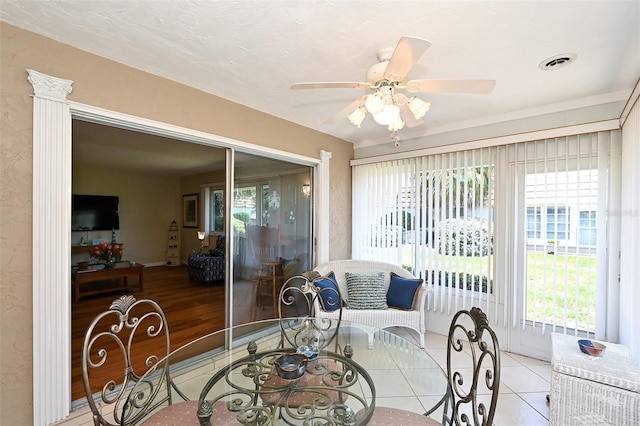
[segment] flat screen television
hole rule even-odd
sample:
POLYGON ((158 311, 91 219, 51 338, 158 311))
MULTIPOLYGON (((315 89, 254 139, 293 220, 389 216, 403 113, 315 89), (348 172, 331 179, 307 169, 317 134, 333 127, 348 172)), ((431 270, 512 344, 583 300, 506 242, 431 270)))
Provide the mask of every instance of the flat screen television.
POLYGON ((115 229, 119 229, 119 196, 72 194, 72 231, 110 230, 115 229))

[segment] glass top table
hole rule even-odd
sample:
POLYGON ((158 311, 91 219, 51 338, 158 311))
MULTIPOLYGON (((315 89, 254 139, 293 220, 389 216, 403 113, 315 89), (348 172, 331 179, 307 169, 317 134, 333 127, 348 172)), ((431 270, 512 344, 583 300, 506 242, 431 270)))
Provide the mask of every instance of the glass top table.
MULTIPOLYGON (((173 403, 192 400, 193 415, 201 424, 300 425, 311 424, 346 425, 367 424, 376 406, 396 406, 398 399, 406 400, 410 395, 413 402, 404 408, 421 413, 431 413, 442 406, 447 396, 448 383, 445 372, 425 351, 399 336, 384 330, 376 330, 353 322, 311 318, 291 318, 253 322, 218 331, 200 338, 174 351, 166 359, 156 362, 130 391, 122 411, 121 424, 137 424, 159 409, 156 402, 170 394, 173 403), (306 345, 318 349, 299 357, 291 356, 304 351, 306 345), (367 336, 373 332, 374 338, 372 347, 367 336)), ((441 415, 431 414, 432 419, 440 419, 441 415)), ((159 407, 166 407, 169 402, 163 402, 159 407)))

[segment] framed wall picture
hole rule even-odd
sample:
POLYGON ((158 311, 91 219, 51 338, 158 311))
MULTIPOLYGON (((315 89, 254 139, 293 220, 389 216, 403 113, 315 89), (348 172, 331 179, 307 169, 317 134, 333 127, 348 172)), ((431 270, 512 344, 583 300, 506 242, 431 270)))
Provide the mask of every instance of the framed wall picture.
POLYGON ((188 194, 183 196, 183 227, 188 228, 194 228, 198 227, 198 214, 199 210, 198 201, 198 194, 188 194))

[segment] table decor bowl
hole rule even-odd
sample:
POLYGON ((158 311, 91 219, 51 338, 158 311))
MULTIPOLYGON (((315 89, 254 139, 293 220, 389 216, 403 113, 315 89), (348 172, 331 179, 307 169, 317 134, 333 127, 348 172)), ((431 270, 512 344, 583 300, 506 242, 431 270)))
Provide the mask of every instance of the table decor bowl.
POLYGON ((319 351, 318 347, 310 345, 304 345, 306 346, 301 346, 297 348, 297 353, 300 354, 307 356, 308 360, 312 361, 316 359, 319 353, 319 351))
POLYGON ((276 372, 280 378, 290 380, 299 378, 305 373, 308 360, 308 356, 294 352, 293 354, 288 354, 282 355, 275 359, 274 364, 276 372))
POLYGON ((577 341, 581 351, 586 354, 591 356, 600 357, 607 347, 604 344, 594 341, 587 339, 581 339, 577 341))

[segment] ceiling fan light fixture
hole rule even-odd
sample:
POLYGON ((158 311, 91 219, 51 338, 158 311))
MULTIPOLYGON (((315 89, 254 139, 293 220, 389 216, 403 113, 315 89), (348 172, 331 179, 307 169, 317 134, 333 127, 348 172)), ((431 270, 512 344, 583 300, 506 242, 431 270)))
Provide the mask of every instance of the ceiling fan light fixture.
POLYGON ((367 96, 365 102, 365 106, 368 111, 372 114, 377 114, 382 112, 385 108, 386 102, 382 94, 378 90, 376 92, 367 96))
POLYGON ((416 119, 420 119, 424 117, 426 113, 430 110, 431 103, 424 101, 421 99, 416 97, 412 97, 408 105, 410 109, 414 115, 416 119))
MULTIPOLYGON (((372 91, 361 96, 332 117, 328 122, 335 122, 346 117, 359 128, 368 111, 377 123, 386 126, 394 134, 405 126, 412 128, 424 123, 423 118, 430 109, 431 103, 415 97, 410 98, 401 91, 413 93, 447 93, 490 94, 494 89, 496 84, 495 80, 472 79, 428 79, 408 80, 409 73, 430 46, 432 42, 421 38, 409 36, 402 36, 395 47, 382 49, 378 53, 379 62, 368 69, 365 81, 319 82, 297 83, 291 86, 291 89, 367 89, 372 91)), ((545 69, 567 64, 576 58, 576 54, 563 54, 544 61, 545 69)))
POLYGON ((348 117, 351 123, 355 125, 356 127, 360 128, 363 121, 366 115, 366 110, 362 107, 357 107, 348 117))
POLYGON ((399 119, 400 112, 399 107, 391 104, 386 104, 382 112, 375 114, 372 113, 373 118, 378 124, 385 125, 390 125, 397 116, 399 119))
POLYGON ((391 123, 387 127, 389 131, 394 132, 399 130, 403 128, 405 124, 403 120, 401 118, 399 114, 392 119, 391 123))

